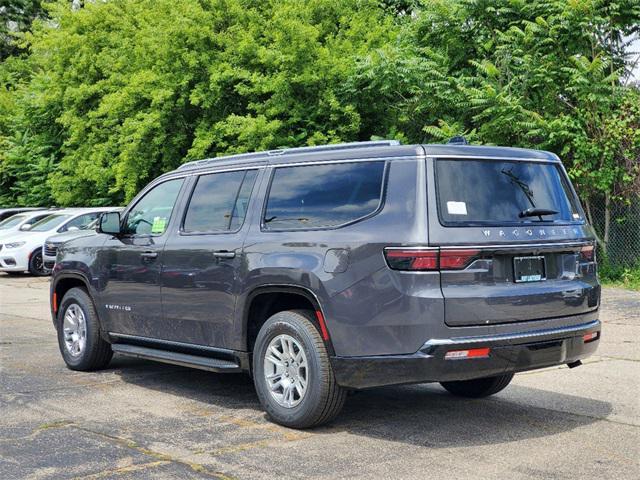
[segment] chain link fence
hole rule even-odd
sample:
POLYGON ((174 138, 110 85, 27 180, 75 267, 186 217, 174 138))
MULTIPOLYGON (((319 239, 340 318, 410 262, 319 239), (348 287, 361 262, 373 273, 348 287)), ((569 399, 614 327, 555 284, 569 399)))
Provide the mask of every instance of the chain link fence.
POLYGON ((591 213, 590 221, 595 229, 599 238, 601 254, 605 254, 608 265, 613 269, 640 268, 640 195, 636 195, 628 202, 611 201, 609 211, 609 219, 607 223, 607 216, 606 201, 604 197, 593 197, 583 204, 587 209, 587 214, 591 213))

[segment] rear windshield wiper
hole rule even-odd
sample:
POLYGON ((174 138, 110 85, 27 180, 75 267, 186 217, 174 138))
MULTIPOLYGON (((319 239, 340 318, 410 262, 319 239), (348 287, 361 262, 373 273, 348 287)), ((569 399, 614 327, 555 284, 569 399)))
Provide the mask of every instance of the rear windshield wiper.
POLYGON ((544 215, 554 215, 560 213, 557 211, 552 209, 540 208, 529 208, 520 212, 519 215, 520 218, 537 216, 541 218, 544 215))

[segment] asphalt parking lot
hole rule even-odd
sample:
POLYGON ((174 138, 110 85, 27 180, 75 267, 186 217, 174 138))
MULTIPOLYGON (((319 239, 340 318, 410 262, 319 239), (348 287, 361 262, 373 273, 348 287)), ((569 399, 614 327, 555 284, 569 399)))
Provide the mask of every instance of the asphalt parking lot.
POLYGON ((310 431, 297 431, 270 424, 261 410, 250 379, 242 375, 223 375, 115 356, 108 370, 92 373, 71 372, 62 363, 48 311, 48 279, 0 275, 0 479, 47 478, 223 478, 377 478, 571 479, 586 478, 640 478, 640 293, 614 289, 604 289, 602 316, 604 327, 599 353, 574 370, 562 367, 517 375, 511 386, 493 398, 477 401, 454 398, 436 384, 375 389, 350 396, 342 414, 329 426, 310 431))

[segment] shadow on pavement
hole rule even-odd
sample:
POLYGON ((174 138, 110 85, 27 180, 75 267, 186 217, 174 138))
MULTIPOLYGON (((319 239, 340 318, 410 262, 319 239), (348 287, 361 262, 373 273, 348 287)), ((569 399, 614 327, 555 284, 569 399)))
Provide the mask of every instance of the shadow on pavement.
MULTIPOLYGON (((478 400, 458 398, 446 393, 437 383, 379 388, 360 392, 348 398, 344 410, 330 425, 311 430, 313 434, 326 434, 344 431, 357 435, 434 448, 500 444, 531 438, 551 436, 596 422, 611 413, 611 405, 607 402, 515 385, 509 386, 505 392, 494 397, 478 400), (527 403, 525 398, 543 396, 553 405, 562 405, 564 409, 591 412, 589 416, 538 407, 527 403), (518 400, 509 399, 508 392, 516 393, 518 400)), ((245 374, 219 374, 115 356, 110 370, 120 370, 115 373, 128 383, 206 403, 212 407, 236 409, 253 409, 263 415, 251 379, 245 374)))

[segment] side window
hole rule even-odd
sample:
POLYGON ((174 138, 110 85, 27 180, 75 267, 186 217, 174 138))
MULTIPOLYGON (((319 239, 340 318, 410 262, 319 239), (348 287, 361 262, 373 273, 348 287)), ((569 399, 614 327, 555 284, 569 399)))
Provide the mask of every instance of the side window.
POLYGON ((257 170, 226 172, 203 175, 199 177, 188 206, 182 230, 189 233, 196 232, 217 232, 235 230, 241 226, 245 217, 250 194, 257 174, 257 170))
POLYGON ((70 221, 66 225, 59 230, 62 232, 69 231, 70 228, 77 229, 84 229, 99 216, 99 212, 92 213, 81 215, 70 221))
POLYGON ((39 215, 32 218, 25 222, 23 226, 26 225, 33 225, 39 221, 51 214, 48 213, 44 213, 46 214, 39 215))
POLYGON ((140 235, 161 235, 166 231, 178 194, 183 183, 183 179, 181 178, 164 182, 156 186, 144 195, 133 207, 128 214, 125 223, 125 232, 129 234, 140 235))
POLYGON ((384 175, 385 161, 302 166, 275 168, 263 222, 267 229, 303 229, 335 226, 359 219, 376 211, 380 203, 384 175))

